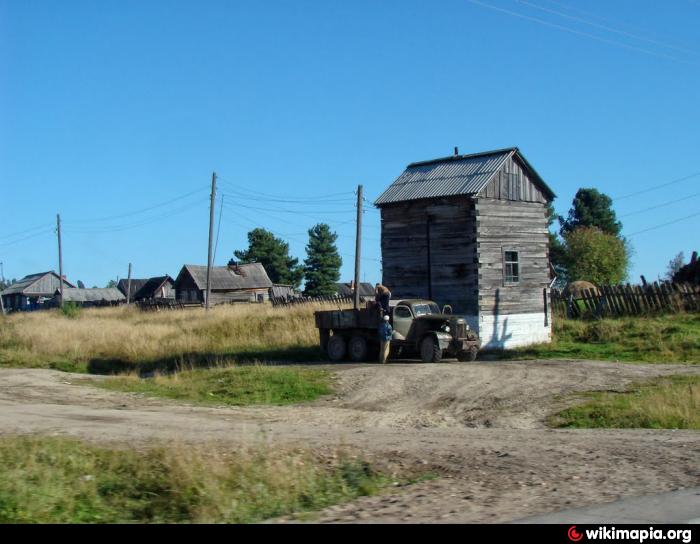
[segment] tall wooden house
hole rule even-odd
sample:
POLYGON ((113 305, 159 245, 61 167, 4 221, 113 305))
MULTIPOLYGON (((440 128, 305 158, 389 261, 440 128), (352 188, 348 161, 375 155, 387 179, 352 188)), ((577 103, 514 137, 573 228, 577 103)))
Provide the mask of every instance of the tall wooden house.
POLYGON ((393 298, 419 297, 432 299, 441 304, 450 304, 455 312, 465 316, 472 329, 477 330, 485 348, 507 348, 551 340, 551 311, 548 306, 547 291, 551 282, 548 251, 547 204, 556 196, 516 147, 487 152, 453 156, 411 164, 375 202, 381 213, 381 241, 384 284, 392 290, 393 298))

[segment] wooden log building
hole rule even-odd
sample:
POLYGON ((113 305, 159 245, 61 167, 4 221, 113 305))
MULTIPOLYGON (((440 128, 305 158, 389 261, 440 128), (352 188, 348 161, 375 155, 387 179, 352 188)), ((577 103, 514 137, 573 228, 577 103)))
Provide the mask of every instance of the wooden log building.
POLYGON ((384 285, 390 288, 394 298, 429 298, 442 305, 450 303, 454 312, 464 315, 473 330, 478 331, 485 348, 508 348, 551 340, 551 309, 548 304, 547 291, 551 282, 549 262, 546 205, 556 196, 516 147, 466 155, 456 155, 429 161, 412 163, 375 202, 381 213, 381 241, 384 285))
MULTIPOLYGON (((273 285, 261 263, 239 264, 231 263, 227 266, 216 266, 211 268, 211 304, 216 304, 236 302, 263 302, 269 300, 269 290, 273 285)), ((175 281, 176 300, 183 303, 205 303, 207 266, 189 265, 184 265, 175 281)))

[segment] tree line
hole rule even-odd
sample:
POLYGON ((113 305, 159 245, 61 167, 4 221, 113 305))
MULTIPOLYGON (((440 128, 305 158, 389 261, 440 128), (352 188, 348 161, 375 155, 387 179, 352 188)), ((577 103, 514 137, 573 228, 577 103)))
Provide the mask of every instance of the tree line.
POLYGON ((329 224, 319 223, 308 230, 308 242, 306 246, 306 258, 303 263, 289 254, 289 244, 264 228, 256 228, 248 233, 248 249, 234 251, 234 255, 242 265, 257 262, 262 264, 273 283, 290 285, 296 289, 300 288, 302 281, 304 281, 303 294, 307 296, 322 296, 336 294, 336 284, 340 278, 340 269, 343 262, 336 245, 338 235, 330 229, 329 224))

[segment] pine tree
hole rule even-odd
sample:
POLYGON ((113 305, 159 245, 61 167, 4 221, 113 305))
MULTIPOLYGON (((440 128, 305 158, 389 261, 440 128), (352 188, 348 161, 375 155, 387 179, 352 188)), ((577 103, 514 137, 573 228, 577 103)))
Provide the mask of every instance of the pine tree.
POLYGON ((337 234, 332 232, 327 224, 319 223, 309 230, 309 242, 306 248, 307 257, 304 263, 304 273, 306 280, 304 294, 308 296, 316 296, 331 295, 335 293, 335 284, 340 280, 340 268, 343 263, 336 246, 337 234))
POLYGON ((599 229, 604 233, 619 237, 623 225, 617 220, 615 212, 612 208, 612 199, 608 196, 593 188, 580 188, 576 194, 567 218, 560 217, 561 229, 561 235, 565 236, 580 227, 594 227, 599 229))
POLYGON ((295 289, 299 287, 303 278, 303 271, 296 258, 292 258, 289 254, 289 244, 278 238, 273 233, 261 228, 256 228, 248 233, 249 246, 247 250, 235 250, 234 254, 242 264, 257 262, 263 265, 269 277, 273 283, 292 285, 295 289))

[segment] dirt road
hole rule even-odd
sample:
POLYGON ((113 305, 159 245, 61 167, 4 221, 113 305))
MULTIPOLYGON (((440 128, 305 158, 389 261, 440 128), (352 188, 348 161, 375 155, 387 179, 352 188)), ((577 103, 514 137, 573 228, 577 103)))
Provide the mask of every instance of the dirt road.
POLYGON ((33 433, 74 436, 97 442, 143 444, 161 440, 194 443, 210 442, 225 448, 264 442, 276 445, 300 445, 321 448, 343 447, 390 464, 421 467, 438 472, 443 477, 322 511, 318 521, 502 522, 552 511, 700 485, 700 433, 692 431, 654 430, 554 430, 544 427, 544 417, 563 406, 562 396, 580 390, 620 390, 632 381, 670 373, 700 373, 699 367, 679 365, 638 365, 577 361, 422 364, 409 364, 336 366, 337 394, 311 404, 289 407, 205 408, 134 395, 109 392, 84 384, 85 376, 33 369, 0 369, 0 433, 33 433))

